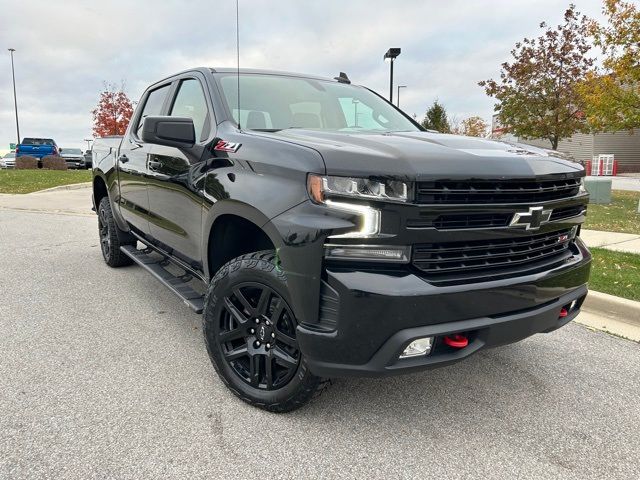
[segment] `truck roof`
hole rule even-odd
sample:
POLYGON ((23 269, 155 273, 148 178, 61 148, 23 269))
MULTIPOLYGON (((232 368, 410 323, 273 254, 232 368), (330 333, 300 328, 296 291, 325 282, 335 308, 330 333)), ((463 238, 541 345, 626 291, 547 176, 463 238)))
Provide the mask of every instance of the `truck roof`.
MULTIPOLYGON (((239 73, 252 74, 274 75, 283 76, 287 76, 307 78, 336 82, 335 79, 318 75, 305 74, 293 72, 272 70, 261 69, 241 68, 239 73)), ((237 73, 238 69, 236 68, 220 68, 216 67, 209 70, 213 73, 237 73)))
MULTIPOLYGON (((318 75, 303 74, 292 72, 261 69, 242 68, 239 70, 241 74, 258 74, 269 75, 286 76, 319 80, 337 82, 335 79, 318 75)), ((196 67, 174 73, 159 80, 150 85, 152 86, 165 81, 170 78, 190 72, 199 72, 203 74, 219 73, 230 74, 234 74, 238 72, 237 68, 223 67, 196 67)))

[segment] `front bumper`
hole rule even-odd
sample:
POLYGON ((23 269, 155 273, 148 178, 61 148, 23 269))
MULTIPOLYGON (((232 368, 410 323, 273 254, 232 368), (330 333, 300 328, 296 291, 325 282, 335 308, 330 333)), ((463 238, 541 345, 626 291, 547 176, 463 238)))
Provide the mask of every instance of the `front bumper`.
POLYGON ((65 158, 65 162, 66 162, 68 168, 85 168, 85 163, 84 159, 69 159, 65 158))
POLYGON ((299 325, 297 332, 298 342, 312 372, 324 377, 355 376, 382 376, 409 372, 446 365, 464 359, 481 349, 515 342, 537 333, 553 331, 575 318, 586 295, 592 256, 579 239, 576 243, 578 251, 567 263, 551 270, 521 277, 444 287, 435 287, 413 273, 395 274, 389 272, 328 270, 323 286, 320 320, 317 325, 299 325), (398 359, 401 353, 413 339, 434 335, 436 344, 429 355, 407 359, 398 359), (470 344, 459 351, 443 344, 442 337, 456 333, 466 333, 470 344), (560 309, 572 306, 566 317, 560 318, 560 309))

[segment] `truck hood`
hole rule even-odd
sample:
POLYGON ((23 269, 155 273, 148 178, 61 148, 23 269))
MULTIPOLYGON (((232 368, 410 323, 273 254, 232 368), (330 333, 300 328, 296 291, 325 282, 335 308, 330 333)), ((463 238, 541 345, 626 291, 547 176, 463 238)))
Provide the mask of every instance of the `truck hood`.
POLYGON ((313 148, 323 157, 328 175, 357 176, 387 176, 409 180, 480 178, 489 179, 514 178, 527 178, 550 175, 582 176, 582 165, 561 158, 557 152, 524 145, 479 138, 427 132, 360 133, 342 133, 297 129, 289 129, 276 132, 259 134, 313 148))

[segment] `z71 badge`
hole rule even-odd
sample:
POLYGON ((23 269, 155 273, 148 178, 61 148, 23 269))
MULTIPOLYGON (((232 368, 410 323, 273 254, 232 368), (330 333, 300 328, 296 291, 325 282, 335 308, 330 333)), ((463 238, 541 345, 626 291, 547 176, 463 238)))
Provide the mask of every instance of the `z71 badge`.
POLYGON ((218 151, 231 152, 237 152, 241 145, 241 143, 234 143, 223 140, 219 140, 214 146, 214 150, 218 151))

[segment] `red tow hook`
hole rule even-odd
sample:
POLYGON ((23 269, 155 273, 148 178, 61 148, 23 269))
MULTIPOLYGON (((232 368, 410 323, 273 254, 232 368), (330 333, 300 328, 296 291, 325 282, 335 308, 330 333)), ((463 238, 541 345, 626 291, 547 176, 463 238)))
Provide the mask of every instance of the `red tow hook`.
POLYGON ((469 342, 467 337, 461 334, 455 334, 450 336, 445 336, 443 339, 444 343, 449 346, 455 348, 463 348, 467 346, 469 342))
POLYGON ((559 318, 563 318, 567 317, 568 313, 568 312, 567 308, 563 307, 562 306, 559 316, 559 318))

